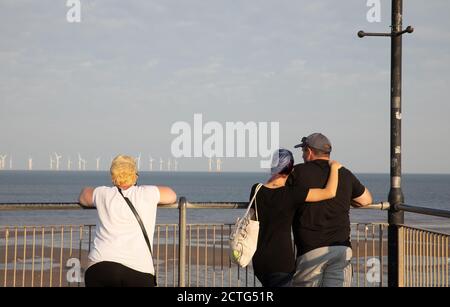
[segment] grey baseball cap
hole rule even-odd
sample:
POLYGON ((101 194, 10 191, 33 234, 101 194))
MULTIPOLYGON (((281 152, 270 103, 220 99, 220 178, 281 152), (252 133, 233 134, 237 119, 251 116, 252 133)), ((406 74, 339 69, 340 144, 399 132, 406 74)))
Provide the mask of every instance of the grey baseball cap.
POLYGON ((320 133, 314 133, 310 135, 302 138, 301 143, 294 146, 295 148, 304 147, 308 146, 309 147, 328 153, 330 153, 332 149, 331 143, 327 137, 320 133))

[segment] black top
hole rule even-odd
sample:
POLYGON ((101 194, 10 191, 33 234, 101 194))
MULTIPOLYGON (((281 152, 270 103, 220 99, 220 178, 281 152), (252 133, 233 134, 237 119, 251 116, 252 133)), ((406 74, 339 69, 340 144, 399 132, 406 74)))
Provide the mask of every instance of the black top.
MULTIPOLYGON (((255 274, 260 281, 263 275, 268 273, 283 272, 290 273, 295 270, 295 258, 292 244, 291 227, 293 218, 296 211, 299 207, 303 206, 309 190, 299 187, 282 187, 273 189, 262 186, 259 191, 256 197, 257 208, 260 225, 257 248, 252 260, 255 274)), ((252 187, 250 198, 252 198, 257 184, 252 187)))
MULTIPOLYGON (((348 170, 343 167, 339 170, 339 179, 337 193, 335 198, 315 203, 312 205, 306 204, 302 210, 297 210, 293 223, 293 228, 294 238, 297 249, 297 256, 302 255, 314 249, 327 246, 346 246, 351 247, 350 240, 350 223, 349 212, 352 199, 359 197, 364 193, 365 188, 355 176, 348 170)), ((326 160, 315 160, 305 163, 296 165, 286 184, 292 186, 301 186, 307 188, 325 188, 328 179, 330 170, 329 162, 326 160)))

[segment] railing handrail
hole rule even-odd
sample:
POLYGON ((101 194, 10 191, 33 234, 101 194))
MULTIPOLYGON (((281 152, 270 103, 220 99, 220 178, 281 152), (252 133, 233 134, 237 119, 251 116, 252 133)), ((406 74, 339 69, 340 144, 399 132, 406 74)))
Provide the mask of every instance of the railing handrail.
POLYGON ((399 205, 395 205, 395 209, 407 212, 415 213, 432 216, 437 217, 450 218, 450 211, 448 210, 436 209, 431 208, 414 206, 403 204, 397 204, 399 205))
MULTIPOLYGON (((85 207, 75 202, 28 202, 24 203, 0 203, 0 210, 13 210, 17 209, 24 210, 62 210, 66 209, 70 210, 85 209, 95 209, 95 207, 85 207)), ((186 209, 244 209, 248 207, 248 202, 215 202, 209 201, 207 202, 186 202, 186 209)), ((389 209, 389 202, 379 202, 363 207, 352 207, 352 209, 364 209, 385 210, 389 209)), ((179 208, 179 202, 171 204, 158 204, 158 208, 179 208)))

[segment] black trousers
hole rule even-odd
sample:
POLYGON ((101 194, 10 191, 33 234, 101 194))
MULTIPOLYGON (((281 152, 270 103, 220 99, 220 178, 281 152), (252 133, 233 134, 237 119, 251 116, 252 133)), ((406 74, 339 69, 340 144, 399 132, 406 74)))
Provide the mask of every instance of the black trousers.
POLYGON ((86 287, 156 287, 156 281, 155 276, 149 273, 145 273, 134 270, 119 263, 103 261, 105 262, 100 262, 93 265, 88 268, 85 274, 85 283, 86 287))

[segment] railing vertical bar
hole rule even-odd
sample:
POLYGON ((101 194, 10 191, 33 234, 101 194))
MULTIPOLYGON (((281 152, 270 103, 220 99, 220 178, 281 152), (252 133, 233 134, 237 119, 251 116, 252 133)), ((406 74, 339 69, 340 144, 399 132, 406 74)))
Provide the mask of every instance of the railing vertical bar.
MULTIPOLYGON (((81 264, 82 259, 83 241, 84 227, 85 226, 81 225, 79 227, 78 239, 79 237, 79 239, 78 258, 81 264)), ((78 281, 77 286, 78 287, 82 286, 81 285, 81 281, 78 281)))
POLYGON ((69 257, 71 257, 73 252, 73 226, 70 226, 70 240, 69 253, 69 257))
POLYGON ((398 264, 399 268, 398 273, 398 286, 400 287, 404 287, 405 285, 405 240, 406 242, 405 235, 405 227, 401 226, 398 229, 398 237, 399 247, 398 245, 399 250, 398 255, 399 259, 398 264))
POLYGON ((415 278, 414 281, 414 286, 417 287, 418 285, 418 240, 418 231, 416 230, 414 230, 414 267, 413 269, 415 278))
POLYGON ((25 225, 23 232, 23 264, 22 281, 22 287, 25 287, 25 282, 26 264, 26 260, 27 254, 26 256, 27 244, 27 228, 25 225))
POLYGON ((414 287, 415 285, 414 280, 415 282, 415 269, 414 267, 415 263, 414 254, 415 248, 414 239, 415 231, 412 229, 410 229, 410 271, 410 285, 414 287))
POLYGON ((186 204, 187 202, 185 197, 180 197, 178 205, 179 225, 178 240, 178 271, 179 271, 178 278, 178 287, 185 287, 186 285, 186 244, 187 224, 186 226, 187 220, 187 208, 186 204))
POLYGON ((216 263, 216 225, 213 225, 213 277, 212 275, 213 281, 213 287, 215 287, 215 283, 216 263))
MULTIPOLYGON (((372 224, 372 251, 371 258, 375 258, 376 253, 375 252, 375 226, 376 225, 372 224)), ((380 272, 380 276, 381 278, 381 274, 380 272)))
POLYGON ((444 250, 445 244, 445 235, 441 235, 441 287, 444 287, 445 285, 446 276, 445 275, 445 262, 448 262, 448 260, 449 259, 445 258, 445 248, 444 250))
POLYGON ((42 231, 41 236, 41 268, 40 283, 40 287, 43 287, 43 283, 44 267, 44 256, 45 238, 45 229, 43 226, 41 230, 42 231))
POLYGON ((50 262, 50 276, 49 287, 52 287, 53 279, 53 261, 54 243, 54 227, 51 227, 51 245, 50 262))
MULTIPOLYGON (((232 266, 231 259, 232 258, 228 257, 229 276, 229 287, 233 286, 232 285, 232 266)), ((229 228, 228 231, 228 237, 229 237, 231 233, 231 229, 232 225, 230 224, 228 228, 229 228)), ((230 250, 229 244, 228 247, 230 250)))
POLYGON ((224 225, 221 225, 221 253, 220 257, 221 261, 221 287, 224 287, 224 255, 223 257, 224 251, 224 225))
POLYGON ((357 256, 357 287, 360 287, 360 247, 359 240, 360 242, 359 235, 359 224, 360 223, 356 224, 356 228, 357 242, 357 246, 356 250, 357 256))
MULTIPOLYGON (((364 275, 367 274, 367 250, 368 232, 368 227, 366 223, 364 226, 364 275)), ((364 287, 367 287, 367 278, 364 278, 364 287)))
POLYGON ((415 256, 414 258, 415 252, 415 231, 414 229, 410 229, 410 242, 411 246, 410 253, 410 257, 411 275, 410 273, 411 281, 411 286, 413 287, 417 286, 415 284, 416 273, 415 266, 415 256))
POLYGON ((205 225, 205 274, 204 272, 205 276, 205 287, 209 286, 208 285, 207 283, 208 271, 208 241, 207 237, 208 227, 209 226, 205 225))
MULTIPOLYGON (((69 258, 72 258, 73 248, 73 227, 71 224, 70 228, 69 239, 70 237, 69 250, 69 258)), ((71 281, 70 283, 68 279, 67 282, 67 286, 70 287, 71 287, 71 281)))
POLYGON ((420 275, 421 276, 420 281, 420 286, 423 287, 425 286, 425 277, 426 271, 425 264, 426 260, 425 253, 426 249, 425 236, 426 235, 425 231, 422 231, 421 236, 421 240, 422 242, 420 246, 421 246, 420 255, 421 262, 420 275))
POLYGON ((61 241, 60 258, 60 264, 59 281, 59 287, 62 287, 62 281, 63 263, 63 258, 64 240, 64 226, 61 226, 61 241))
POLYGON ((404 257, 406 261, 405 266, 405 285, 407 288, 410 284, 409 283, 409 261, 410 263, 409 254, 409 229, 405 227, 401 227, 404 229, 405 249, 405 253, 403 257, 404 257))
POLYGON ((425 287, 426 285, 426 272, 427 274, 426 267, 426 247, 427 249, 426 240, 426 234, 425 230, 422 234, 422 287, 425 287))
POLYGON ((446 270, 446 279, 445 286, 448 287, 449 283, 449 273, 448 269, 449 265, 449 236, 447 236, 446 238, 445 247, 446 245, 445 251, 446 251, 445 255, 445 259, 447 259, 446 264, 445 262, 446 270))
POLYGON ((440 247, 440 240, 441 236, 440 235, 436 235, 437 239, 437 269, 437 286, 438 288, 441 284, 441 273, 440 266, 441 262, 440 247))
POLYGON ((13 267, 13 287, 17 286, 16 285, 16 275, 17 261, 17 257, 18 239, 18 227, 15 227, 15 233, 14 246, 14 250, 13 267))
POLYGON ((430 285, 430 234, 428 233, 426 233, 426 239, 425 237, 426 245, 426 261, 425 265, 426 269, 426 287, 429 287, 430 285))
POLYGON ((4 274, 4 287, 8 286, 7 285, 7 281, 8 263, 8 254, 9 236, 9 228, 6 228, 5 231, 5 257, 4 274))
POLYGON ((35 253, 36 235, 36 227, 33 227, 33 231, 32 248, 32 260, 31 277, 31 287, 34 287, 34 280, 35 262, 35 253))
POLYGON ((423 286, 422 279, 422 269, 423 261, 422 256, 423 238, 423 231, 418 231, 418 238, 419 236, 418 242, 419 246, 418 247, 419 251, 418 258, 418 273, 419 277, 418 282, 418 286, 422 287, 423 286))
POLYGON ((196 225, 197 232, 197 236, 196 240, 197 244, 196 255, 196 286, 199 287, 200 275, 200 270, 199 272, 200 264, 199 260, 200 256, 200 249, 199 251, 200 245, 200 230, 199 225, 196 225))
POLYGON ((189 225, 189 243, 188 260, 188 285, 190 288, 191 284, 191 275, 192 257, 192 227, 193 226, 189 225))
POLYGON ((410 276, 411 280, 410 284, 412 287, 416 287, 415 280, 416 276, 416 272, 415 265, 416 265, 415 250, 416 245, 415 244, 415 231, 414 229, 410 229, 410 276))
POLYGON ((165 230, 165 287, 167 287, 168 283, 168 261, 169 263, 168 255, 168 225, 166 225, 165 230))
POLYGON ((442 253, 442 245, 443 247, 442 240, 443 236, 441 235, 439 235, 438 240, 438 250, 439 272, 438 283, 439 287, 442 287, 443 282, 444 284, 443 273, 442 275, 443 271, 442 266, 444 262, 442 261, 443 259, 444 253, 442 253))
MULTIPOLYGON (((177 271, 176 261, 177 259, 177 246, 175 241, 176 239, 177 229, 177 225, 174 225, 173 230, 173 269, 173 287, 176 287, 177 283, 176 281, 177 271)), ((180 243, 179 241, 178 244, 180 243)))
POLYGON ((432 268, 433 274, 433 281, 432 286, 436 286, 436 279, 437 281, 436 274, 436 241, 436 237, 433 233, 432 238, 433 236, 433 258, 432 256, 433 262, 432 268))
POLYGON ((441 235, 441 269, 440 267, 441 273, 441 287, 444 287, 446 278, 445 277, 445 262, 448 262, 448 260, 449 259, 445 258, 445 252, 444 248, 445 244, 445 236, 443 235, 441 235))
MULTIPOLYGON (((157 227, 157 257, 156 272, 156 276, 159 277, 160 260, 160 230, 161 226, 159 224, 157 227)), ((159 281, 156 282, 159 284, 159 281)))
POLYGON ((446 281, 447 277, 446 272, 446 262, 447 264, 449 260, 446 256, 446 244, 445 246, 447 235, 443 235, 442 238, 442 277, 442 287, 445 287, 446 285, 446 281))
POLYGON ((380 287, 383 287, 384 266, 384 262, 383 260, 384 256, 383 245, 383 225, 381 224, 379 224, 379 250, 380 268, 380 287))

